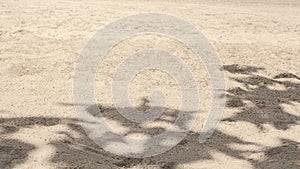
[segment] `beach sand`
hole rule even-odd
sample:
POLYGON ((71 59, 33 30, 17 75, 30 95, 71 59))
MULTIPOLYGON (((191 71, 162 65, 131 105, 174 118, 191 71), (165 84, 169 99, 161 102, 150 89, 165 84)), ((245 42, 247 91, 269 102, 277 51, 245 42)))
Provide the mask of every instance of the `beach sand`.
POLYGON ((300 0, 248 0, 244 1, 234 0, 220 1, 216 0, 202 1, 191 0, 137 1, 119 1, 105 0, 101 1, 83 0, 56 0, 50 1, 26 0, 18 1, 0 0, 0 7, 0 99, 0 168, 40 169, 57 168, 90 168, 109 169, 113 168, 152 169, 163 169, 236 168, 293 169, 300 168, 300 51, 300 0), (107 24, 126 16, 148 12, 169 14, 189 22, 202 31, 215 48, 223 64, 226 77, 226 105, 220 123, 212 136, 203 145, 198 142, 199 133, 210 108, 211 88, 205 67, 190 50, 176 40, 154 35, 137 36, 123 41, 109 52, 99 67, 95 83, 95 93, 97 101, 109 123, 116 132, 133 137, 150 137, 164 130, 168 123, 174 122, 176 111, 180 109, 180 91, 171 77, 161 71, 146 71, 136 76, 130 87, 130 98, 133 104, 141 109, 145 108, 143 101, 156 86, 166 93, 166 108, 172 115, 163 120, 147 125, 132 124, 120 116, 113 105, 110 85, 114 72, 124 57, 134 53, 140 49, 150 47, 160 47, 178 55, 188 65, 195 76, 201 98, 199 114, 196 124, 182 142, 167 152, 151 157, 141 159, 118 156, 99 147, 87 136, 78 122, 78 117, 73 105, 82 103, 73 103, 72 81, 75 65, 82 49, 93 35, 107 24))

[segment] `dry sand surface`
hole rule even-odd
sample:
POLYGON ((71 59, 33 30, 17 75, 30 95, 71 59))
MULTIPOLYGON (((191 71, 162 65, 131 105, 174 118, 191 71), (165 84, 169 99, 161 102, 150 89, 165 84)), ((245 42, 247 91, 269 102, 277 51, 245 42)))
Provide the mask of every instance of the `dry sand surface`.
POLYGON ((112 168, 157 169, 242 168, 262 168, 279 169, 286 168, 293 169, 300 168, 300 14, 300 0, 294 0, 225 0, 194 1, 174 0, 152 1, 144 0, 129 1, 56 0, 48 1, 30 0, 0 0, 0 99, 0 168, 40 169, 45 168, 91 168, 108 169, 112 168), (123 58, 145 47, 159 47, 175 53, 186 62, 197 78, 198 89, 202 99, 197 124, 183 141, 171 150, 159 155, 143 159, 129 158, 115 155, 100 148, 89 139, 78 122, 78 118, 74 108, 72 97, 72 85, 73 69, 81 50, 95 32, 107 24, 122 17, 143 12, 153 12, 170 14, 187 21, 200 28, 215 47, 224 65, 226 76, 226 87, 227 101, 222 119, 212 137, 202 145, 198 143, 199 132, 209 109, 210 97, 210 85, 205 67, 195 60, 196 56, 187 48, 176 40, 154 35, 137 36, 123 41, 108 53, 99 69, 95 83, 95 90, 97 101, 109 123, 116 132, 133 137, 149 137, 160 132, 173 121, 180 102, 178 95, 179 90, 172 78, 160 71, 146 71, 136 76, 130 87, 130 100, 140 109, 148 108, 143 103, 153 88, 159 86, 166 94, 166 107, 170 116, 147 125, 132 124, 121 117, 113 107, 110 87, 113 73, 123 58))

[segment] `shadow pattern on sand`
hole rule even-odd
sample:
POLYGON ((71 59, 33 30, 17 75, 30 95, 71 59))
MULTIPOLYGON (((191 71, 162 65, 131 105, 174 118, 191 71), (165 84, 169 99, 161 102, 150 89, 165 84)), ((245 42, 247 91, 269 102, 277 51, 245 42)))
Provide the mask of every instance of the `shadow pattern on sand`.
MULTIPOLYGON (((165 153, 152 157, 142 159, 121 157, 107 152, 98 146, 91 140, 87 136, 82 128, 78 123, 77 119, 66 118, 32 117, 24 118, 0 118, 1 129, 0 154, 1 159, 0 164, 0 168, 11 168, 26 161, 28 154, 36 148, 33 144, 25 143, 21 140, 7 139, 4 137, 17 132, 23 128, 30 128, 34 126, 47 126, 64 125, 68 126, 70 130, 78 133, 79 137, 75 137, 67 131, 63 131, 59 133, 65 136, 63 140, 51 141, 49 144, 53 145, 56 149, 56 153, 49 161, 53 163, 63 164, 63 168, 128 168, 136 166, 147 168, 151 168, 172 169, 179 165, 199 160, 209 160, 214 158, 212 152, 219 152, 231 157, 249 162, 255 168, 299 168, 300 151, 298 142, 281 138, 282 144, 277 147, 266 147, 263 152, 266 158, 259 161, 246 157, 244 154, 259 153, 255 151, 234 149, 230 145, 234 144, 247 145, 257 145, 253 143, 244 141, 239 138, 220 131, 216 130, 210 139, 203 144, 199 144, 198 140, 199 134, 190 132, 186 138, 175 147, 165 153)), ((238 87, 227 90, 228 96, 227 107, 238 109, 238 113, 221 121, 244 121, 252 123, 263 131, 263 124, 269 124, 279 130, 287 130, 291 126, 299 124, 299 116, 293 115, 285 111, 281 108, 280 104, 294 104, 291 102, 300 102, 300 84, 298 83, 285 80, 287 78, 300 79, 295 75, 287 73, 278 75, 272 78, 256 75, 255 73, 263 69, 249 66, 243 67, 236 65, 226 65, 225 70, 229 73, 243 75, 242 77, 235 77, 231 79, 243 85, 243 87, 238 87), (282 85, 283 90, 270 89, 269 85, 282 85), (254 106, 248 106, 249 102, 254 106)), ((90 113, 97 117, 97 113, 93 112, 95 106, 99 107, 105 117, 113 120, 124 126, 130 127, 130 131, 126 134, 141 132, 151 135, 157 134, 163 131, 163 128, 144 128, 138 124, 130 122, 117 113, 116 109, 99 105, 91 105, 90 113)), ((157 119, 171 124, 179 111, 166 108, 166 115, 169 118, 163 118, 157 119)), ((65 103, 61 104, 65 106, 73 106, 73 104, 65 103)), ((139 109, 146 109, 143 104, 139 109)))
POLYGON ((238 87, 232 88, 228 90, 227 100, 227 107, 238 107, 241 111, 234 116, 229 118, 223 119, 223 121, 244 121, 249 122, 254 124, 259 128, 263 129, 263 124, 269 124, 280 130, 284 130, 288 129, 291 125, 295 125, 299 123, 300 117, 289 113, 283 110, 280 104, 294 104, 291 102, 296 102, 300 103, 300 83, 291 82, 284 79, 289 78, 293 78, 299 80, 298 76, 288 73, 280 74, 272 78, 256 75, 251 73, 255 72, 261 68, 252 67, 240 68, 236 65, 231 65, 229 66, 225 66, 225 70, 229 69, 229 72, 235 73, 248 74, 248 77, 233 78, 231 79, 243 85, 245 88, 238 87), (273 86, 280 86, 284 89, 273 89, 272 85, 273 86), (245 102, 249 102, 254 106, 245 106, 245 102))

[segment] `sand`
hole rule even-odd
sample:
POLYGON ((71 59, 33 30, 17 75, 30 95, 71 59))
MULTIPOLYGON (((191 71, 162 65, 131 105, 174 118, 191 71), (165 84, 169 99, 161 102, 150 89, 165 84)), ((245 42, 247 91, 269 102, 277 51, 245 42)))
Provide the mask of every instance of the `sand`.
MULTIPOLYGON (((0 0, 0 82, 1 86, 0 119, 0 168, 101 168, 164 169, 173 168, 183 169, 216 168, 252 168, 289 169, 300 168, 300 57, 300 2, 296 0, 250 0, 244 1, 234 0, 220 1, 214 0, 204 1, 184 0, 148 1, 130 1, 54 0, 49 2, 34 0, 11 1, 0 0), (96 99, 109 122, 118 133, 138 137, 150 137, 162 131, 175 117, 169 116, 164 120, 146 126, 133 124, 120 117, 112 104, 110 88, 113 73, 123 57, 145 47, 161 47, 178 54, 190 67, 195 74, 202 100, 196 125, 182 142, 169 151, 159 155, 142 159, 118 156, 104 150, 95 144, 86 134, 78 122, 78 117, 75 111, 73 102, 72 85, 73 71, 81 50, 88 41, 99 29, 117 19, 142 12, 155 12, 173 15, 189 22, 202 31, 216 49, 223 63, 226 76, 226 105, 222 118, 216 130, 209 140, 203 144, 198 143, 199 132, 208 113, 211 93, 206 70, 204 65, 195 61, 195 56, 183 45, 174 40, 163 37, 151 35, 134 37, 119 44, 109 53, 99 68, 95 84, 96 99)), ((130 98, 133 104, 144 110, 143 98, 147 98, 152 89, 158 86, 167 93, 166 108, 173 115, 179 109, 178 88, 173 79, 159 71, 148 71, 138 75, 130 86, 130 98)))

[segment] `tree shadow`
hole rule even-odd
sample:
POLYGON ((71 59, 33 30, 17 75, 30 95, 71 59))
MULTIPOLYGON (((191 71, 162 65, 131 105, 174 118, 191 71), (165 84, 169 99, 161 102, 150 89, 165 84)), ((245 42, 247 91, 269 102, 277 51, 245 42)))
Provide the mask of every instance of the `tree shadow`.
MULTIPOLYGON (((160 168, 175 168, 177 165, 199 160, 210 160, 214 158, 211 154, 212 150, 223 153, 232 157, 243 160, 246 160, 242 153, 253 152, 255 151, 242 151, 229 147, 233 144, 246 145, 257 145, 250 142, 243 141, 237 137, 226 134, 220 131, 216 131, 208 141, 203 144, 199 144, 199 134, 197 133, 189 132, 186 138, 182 141, 175 147, 165 153, 150 157, 140 159, 138 158, 132 158, 122 157, 116 156, 108 152, 106 152, 101 149, 101 154, 98 146, 88 139, 89 143, 85 142, 84 146, 85 145, 89 145, 88 147, 93 149, 92 152, 98 148, 98 156, 105 156, 106 158, 110 158, 109 162, 118 167, 124 167, 126 168, 136 166, 160 166, 160 168), (118 157, 117 160, 114 158, 118 157)), ((130 131, 123 134, 126 135, 133 133, 137 133, 142 132, 145 134, 149 134, 152 136, 159 134, 164 131, 164 128, 156 127, 146 128, 137 123, 129 121, 118 113, 116 109, 108 107, 104 107, 100 105, 91 105, 88 109, 90 114, 97 117, 99 112, 95 112, 95 106, 99 107, 102 112, 101 113, 105 118, 114 120, 123 125, 130 128, 130 131)), ((155 121, 161 121, 165 122, 164 117, 165 116, 172 117, 167 119, 174 119, 172 120, 168 120, 167 123, 173 123, 178 114, 179 110, 170 109, 166 109, 164 116, 155 121)), ((72 153, 73 149, 68 148, 64 150, 70 152, 66 154, 72 153)), ((63 160, 59 155, 55 160, 63 160)), ((142 107, 138 107, 138 109, 146 109, 142 107)), ((70 165, 74 165, 74 163, 70 163, 70 165)), ((61 150, 65 148, 60 147, 61 150)), ((183 113, 189 113, 188 111, 183 113)), ((81 126, 76 126, 79 128, 81 126)))
POLYGON ((226 65, 222 66, 225 68, 223 69, 233 74, 246 74, 244 75, 251 74, 257 72, 261 70, 265 70, 262 68, 261 68, 253 66, 241 66, 237 64, 234 64, 230 65, 226 65))
POLYGON ((282 144, 279 146, 267 149, 264 153, 267 158, 261 162, 257 162, 255 165, 256 168, 271 169, 293 169, 300 168, 300 152, 299 143, 291 140, 285 139, 281 139, 282 144))
POLYGON ((30 144, 24 143, 21 141, 14 139, 1 139, 0 142, 0 168, 5 169, 13 168, 13 167, 26 161, 27 156, 28 158, 28 153, 34 149, 35 148, 34 146, 30 144))
MULTIPOLYGON (((61 131, 58 133, 64 135, 63 139, 51 141, 49 144, 54 146, 56 151, 49 161, 66 168, 124 168, 135 167, 170 169, 175 168, 179 165, 201 160, 214 160, 213 152, 218 152, 233 158, 249 162, 255 168, 299 168, 299 143, 291 140, 282 139, 282 145, 275 147, 266 147, 263 152, 267 158, 259 160, 249 159, 246 154, 259 153, 258 151, 248 150, 240 150, 232 147, 232 145, 257 146, 262 146, 249 142, 243 140, 238 137, 216 130, 212 136, 203 144, 199 144, 198 139, 200 134, 191 132, 176 146, 164 153, 156 156, 141 159, 118 156, 106 151, 94 143, 87 135, 77 119, 67 118, 35 117, 25 117, 23 118, 0 118, 1 132, 1 136, 8 136, 21 131, 22 128, 30 128, 34 126, 41 126, 48 127, 58 125, 68 126, 68 130, 61 131), (77 133, 76 138, 72 133, 77 133)), ((299 117, 289 113, 282 109, 280 104, 294 104, 291 102, 300 102, 299 83, 281 80, 287 78, 298 79, 296 75, 286 73, 270 78, 254 74, 263 68, 243 67, 236 65, 227 65, 224 69, 234 75, 240 74, 244 77, 236 77, 231 79, 239 83, 244 87, 236 87, 228 90, 228 95, 227 108, 238 108, 238 112, 231 117, 222 120, 225 121, 244 121, 252 123, 263 130, 263 124, 270 124, 275 128, 281 130, 285 130, 292 126, 299 124, 299 117), (270 85, 281 85, 284 89, 281 90, 269 88, 270 85)), ((1 149, 0 154, 1 159, 0 168, 12 168, 16 165, 26 162, 26 158, 31 151, 37 148, 33 145, 20 141, 22 140, 5 139, 1 137, 0 142, 1 149)), ((162 132, 166 129, 162 127, 148 127, 129 121, 118 113, 116 109, 112 107, 106 107, 102 105, 90 105, 87 110, 94 118, 99 116, 98 112, 94 111, 96 107, 100 109, 104 117, 130 129, 129 131, 124 132, 124 135, 129 135, 135 133, 143 133, 149 136, 153 136, 162 132)), ((164 123, 174 123, 178 114, 179 110, 165 108, 165 113, 157 121, 164 123)), ((149 108, 148 103, 145 99, 143 104, 136 108, 140 110, 145 110, 149 108)), ((68 103, 63 103, 60 105, 69 106, 75 105, 68 103)))
MULTIPOLYGON (((127 168, 135 166, 139 166, 147 168, 150 166, 158 167, 162 169, 167 169, 176 168, 177 165, 199 160, 206 160, 215 159, 211 153, 212 149, 217 151, 239 159, 246 159, 242 154, 248 151, 242 151, 231 148, 229 145, 233 144, 252 145, 252 143, 243 141, 236 137, 224 133, 220 131, 216 131, 210 139, 203 144, 199 144, 198 140, 199 136, 197 133, 190 132, 184 140, 170 150, 162 154, 146 158, 131 158, 120 156, 118 156, 106 151, 94 143, 85 133, 78 120, 69 118, 24 117, 25 118, 0 118, 0 125, 7 129, 2 131, 1 136, 12 134, 19 131, 23 128, 30 128, 34 126, 46 126, 65 125, 71 130, 58 132, 64 135, 64 139, 52 141, 48 144, 55 146, 56 152, 50 160, 51 163, 60 164, 61 167, 72 168, 119 168, 127 168), (74 137, 70 132, 76 132, 79 136, 74 137)), ((104 118, 112 119, 131 129, 127 134, 139 132, 144 132, 151 135, 157 134, 163 131, 165 129, 159 127, 145 128, 133 122, 129 122, 118 113, 116 109, 99 105, 91 105, 89 110, 94 110, 93 106, 98 106, 103 112, 104 118)), ((11 145, 9 149, 1 152, 0 156, 3 157, 3 161, 9 161, 10 157, 6 155, 7 151, 13 151, 18 153, 17 157, 20 162, 16 163, 16 165, 22 162, 26 162, 26 158, 31 150, 37 148, 19 140, 17 141, 9 141, 11 145), (18 148, 21 143, 23 146, 21 153, 18 148), (27 144, 28 148, 25 147, 27 144)), ((166 109, 166 116, 175 117, 179 111, 172 109, 166 109)), ((8 165, 8 162, 2 163, 3 168, 12 168, 14 165, 8 165)), ((172 118, 168 118, 165 122, 173 122, 172 118)), ((97 117, 97 113, 91 111, 90 113, 97 117)), ((8 145, 7 141, 3 140, 1 143, 8 145)), ((138 108, 143 109, 143 107, 138 108)))
POLYGON ((300 103, 300 83, 285 81, 281 79, 290 78, 294 78, 299 80, 299 78, 295 75, 288 73, 279 74, 273 78, 270 78, 254 74, 258 68, 248 67, 250 68, 245 67, 241 70, 237 66, 235 71, 231 66, 225 66, 225 70, 227 70, 226 68, 230 67, 229 72, 234 73, 247 72, 247 77, 230 78, 233 80, 241 84, 244 88, 236 87, 228 90, 227 100, 227 107, 236 108, 240 110, 237 114, 228 118, 222 120, 225 121, 242 121, 249 122, 254 124, 261 129, 263 129, 263 124, 269 124, 277 129, 282 130, 287 130, 290 126, 299 124, 300 117, 289 113, 282 108, 282 104, 294 104, 291 102, 296 102, 300 103), (273 86, 280 86, 282 89, 277 89, 273 86), (244 104, 248 102, 248 105, 244 104))

